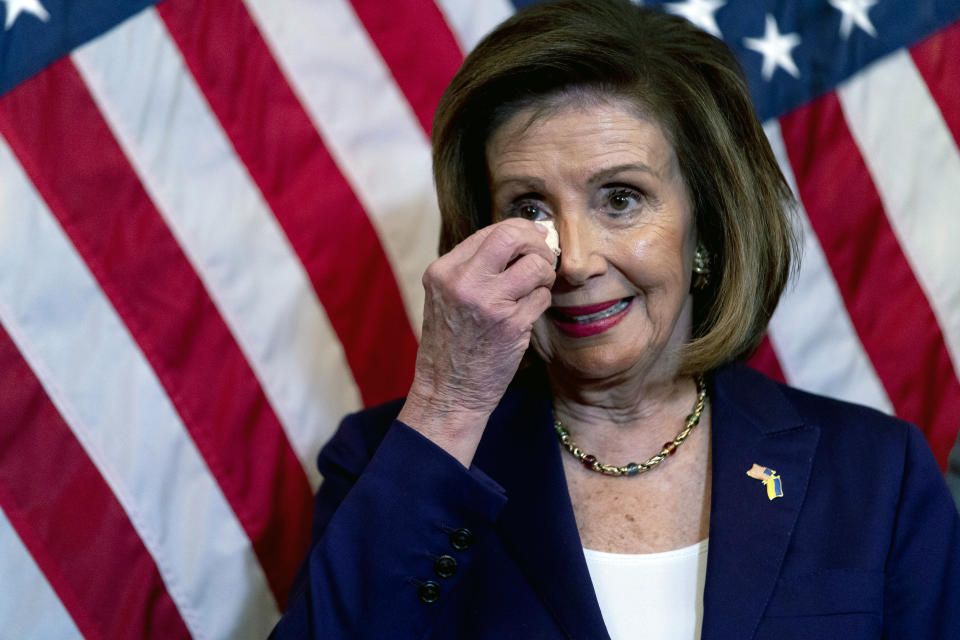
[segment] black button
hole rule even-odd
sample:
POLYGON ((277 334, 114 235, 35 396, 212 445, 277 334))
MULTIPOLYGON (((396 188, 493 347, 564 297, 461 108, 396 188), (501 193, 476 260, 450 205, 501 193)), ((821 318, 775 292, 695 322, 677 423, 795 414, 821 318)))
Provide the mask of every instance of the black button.
POLYGON ((456 530, 450 534, 450 543, 453 548, 458 551, 465 551, 472 545, 473 539, 473 533, 468 529, 462 528, 456 530))
POLYGON ((440 586, 435 582, 429 579, 418 588, 418 596, 421 602, 425 604, 431 604, 437 601, 440 595, 440 586))
POLYGON ((456 573, 458 566, 456 559, 449 555, 443 555, 437 559, 434 565, 434 570, 437 576, 442 579, 450 578, 452 576, 456 573))

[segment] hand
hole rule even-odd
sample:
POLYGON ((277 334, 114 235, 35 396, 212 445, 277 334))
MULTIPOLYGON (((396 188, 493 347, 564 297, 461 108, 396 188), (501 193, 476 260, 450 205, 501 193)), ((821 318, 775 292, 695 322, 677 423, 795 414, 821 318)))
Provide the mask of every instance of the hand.
POLYGON ((416 363, 414 381, 399 419, 422 433, 469 467, 487 420, 511 381, 528 346, 534 322, 550 306, 555 256, 545 243, 546 231, 525 219, 508 219, 480 230, 431 264, 424 275, 425 299, 423 330, 416 363))

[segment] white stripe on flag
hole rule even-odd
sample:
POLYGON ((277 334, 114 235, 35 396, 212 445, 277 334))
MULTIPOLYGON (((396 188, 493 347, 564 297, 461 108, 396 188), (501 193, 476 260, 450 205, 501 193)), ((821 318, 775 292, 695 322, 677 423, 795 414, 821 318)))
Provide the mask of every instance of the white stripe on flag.
POLYGON ((0 575, 2 579, 2 595, 0 599, 0 620, 4 626, 0 630, 0 637, 22 640, 84 640, 82 636, 68 613, 8 520, 0 509, 0 575))
POLYGON ((150 8, 77 51, 71 56, 142 182, 203 283, 261 383, 314 490, 321 480, 315 464, 316 454, 342 416, 363 406, 342 348, 303 267, 219 125, 156 12, 150 8), (162 122, 164 126, 142 126, 143 122, 162 122))
POLYGON ((280 614, 247 537, 195 447, 150 366, 58 224, 20 168, 5 141, 0 138, 0 174, 5 177, 0 199, 4 233, 0 234, 0 319, 51 399, 123 507, 156 563, 167 589, 192 634, 198 639, 233 638, 263 639, 280 614), (175 468, 176 473, 156 473, 175 468))
POLYGON ((512 4, 506 0, 484 0, 480 2, 473 0, 437 0, 437 4, 445 16, 462 48, 467 52, 473 49, 482 38, 501 22, 512 15, 514 11, 512 4))
MULTIPOLYGON (((794 279, 789 283, 770 322, 769 337, 788 382, 803 389, 871 406, 892 414, 893 407, 862 345, 849 317, 841 295, 815 233, 801 204, 795 214, 803 244, 801 268, 794 279)), ((778 122, 771 119, 763 127, 783 173, 795 195, 798 191, 778 122)))
POLYGON ((960 253, 960 153, 939 109, 909 54, 901 51, 878 62, 840 87, 838 94, 851 133, 861 151, 902 249, 928 299, 942 331, 955 370, 960 372, 960 271, 957 258, 960 253))
POLYGON ((245 0, 250 11, 290 83, 377 230, 381 243, 395 273, 413 329, 418 336, 422 325, 423 294, 421 280, 423 272, 436 255, 439 230, 439 213, 432 181, 430 151, 427 138, 371 40, 346 0, 315 2, 307 0, 245 0))

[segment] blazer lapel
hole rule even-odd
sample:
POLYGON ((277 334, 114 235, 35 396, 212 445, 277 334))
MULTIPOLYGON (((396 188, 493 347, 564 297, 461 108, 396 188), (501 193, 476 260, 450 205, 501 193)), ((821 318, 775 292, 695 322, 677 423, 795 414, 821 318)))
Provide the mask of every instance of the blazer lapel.
POLYGON ((508 499, 497 523, 498 532, 506 548, 528 579, 558 624, 570 639, 596 640, 608 638, 584 556, 562 467, 559 447, 552 425, 552 413, 547 394, 542 389, 501 406, 493 417, 474 463, 505 489, 508 499))
POLYGON ((740 365, 720 370, 715 377, 713 399, 712 492, 709 553, 705 589, 702 640, 748 639, 753 637, 774 588, 804 498, 819 434, 819 428, 806 426, 774 382, 740 365), (746 473, 755 464, 775 470, 781 479, 783 497, 769 499, 765 484, 746 473))

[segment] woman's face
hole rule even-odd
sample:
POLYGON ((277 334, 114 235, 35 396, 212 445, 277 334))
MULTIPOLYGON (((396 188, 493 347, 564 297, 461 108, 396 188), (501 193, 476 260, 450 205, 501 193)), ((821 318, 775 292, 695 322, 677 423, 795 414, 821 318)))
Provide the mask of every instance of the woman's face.
POLYGON ((678 363, 677 350, 690 338, 692 301, 689 290, 696 236, 689 194, 671 145, 659 123, 641 116, 625 101, 613 100, 592 105, 569 104, 531 121, 533 110, 520 111, 492 134, 486 150, 495 220, 518 216, 534 220, 555 220, 562 253, 550 309, 535 324, 531 344, 555 374, 595 380, 674 375, 678 363))

